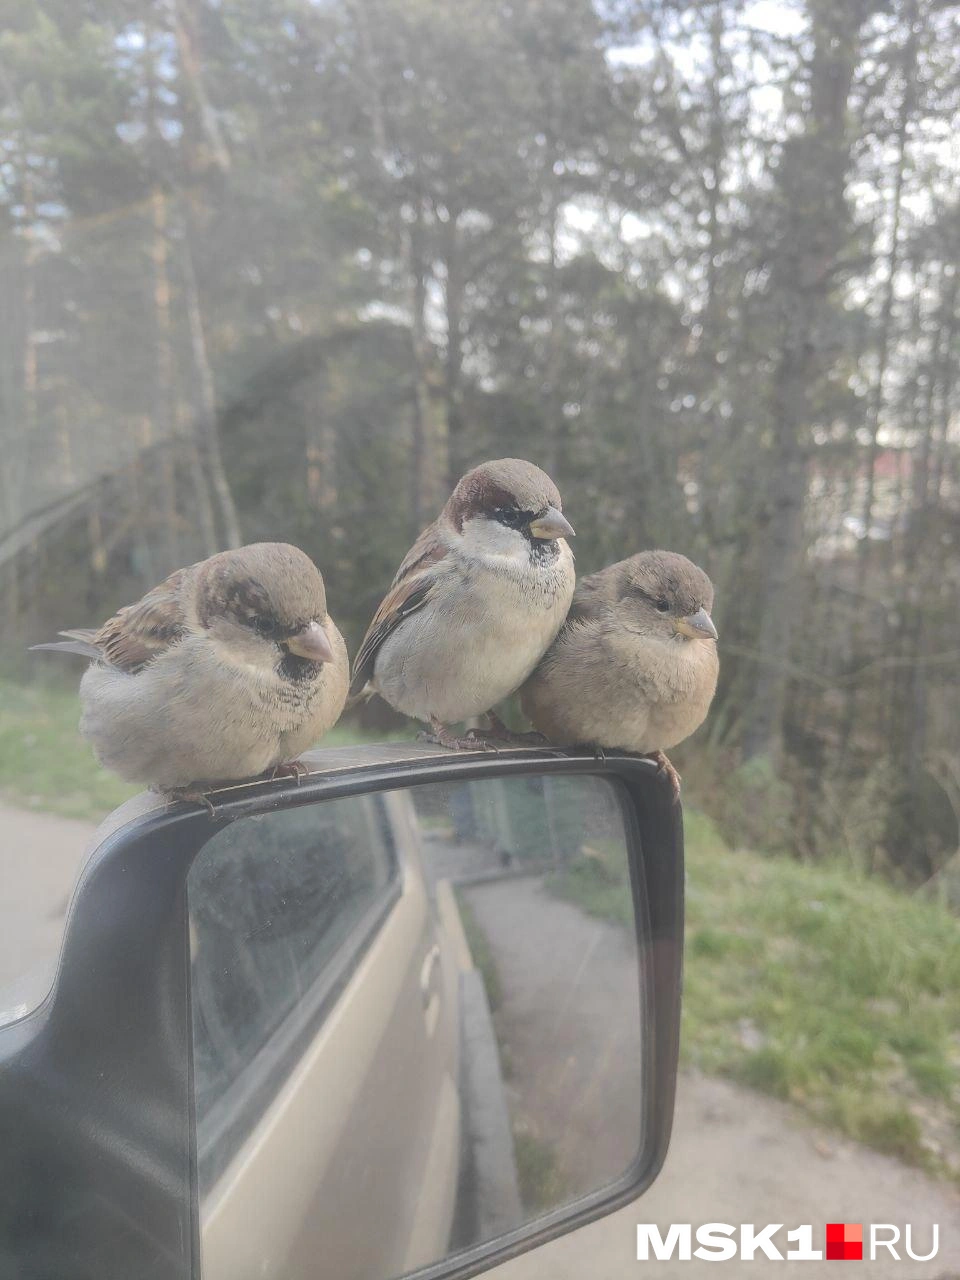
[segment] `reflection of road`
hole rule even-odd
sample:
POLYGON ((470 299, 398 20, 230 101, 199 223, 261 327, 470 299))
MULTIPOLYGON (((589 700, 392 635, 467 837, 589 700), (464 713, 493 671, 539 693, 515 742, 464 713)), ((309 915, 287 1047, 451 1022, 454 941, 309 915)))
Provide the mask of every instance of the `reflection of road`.
POLYGON ((538 876, 493 881, 460 890, 489 946, 503 994, 494 1019, 504 1061, 507 1093, 516 1126, 553 1150, 564 1200, 613 1180, 629 1165, 639 1146, 641 1089, 638 979, 635 946, 628 932, 592 917, 547 892, 538 876))

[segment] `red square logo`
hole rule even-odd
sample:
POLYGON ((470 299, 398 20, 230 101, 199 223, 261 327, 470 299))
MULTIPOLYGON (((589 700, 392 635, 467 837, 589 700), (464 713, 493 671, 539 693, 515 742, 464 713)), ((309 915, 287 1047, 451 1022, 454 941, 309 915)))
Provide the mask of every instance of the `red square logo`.
POLYGON ((854 1223, 831 1223, 826 1225, 826 1260, 862 1260, 863 1255, 862 1251, 863 1231, 862 1224, 854 1223))

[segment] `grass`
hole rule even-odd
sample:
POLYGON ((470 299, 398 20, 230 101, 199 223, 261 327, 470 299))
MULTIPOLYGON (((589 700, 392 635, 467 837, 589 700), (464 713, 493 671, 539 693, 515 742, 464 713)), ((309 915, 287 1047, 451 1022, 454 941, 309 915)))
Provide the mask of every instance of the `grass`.
MULTIPOLYGON (((939 903, 911 896, 841 865, 811 865, 729 849, 706 818, 687 814, 687 917, 682 1048, 684 1063, 791 1102, 834 1130, 913 1164, 960 1180, 960 923, 939 903)), ((554 891, 594 914, 622 922, 630 920, 629 891, 616 862, 594 852, 551 881, 554 891)))
MULTIPOLYGON (((76 690, 40 684, 22 686, 0 679, 0 796, 20 807, 34 808, 96 822, 142 788, 125 783, 98 765, 90 746, 78 735, 79 703, 76 690)), ((363 734, 348 726, 338 726, 324 738, 323 746, 354 745, 363 741, 382 740, 382 736, 363 734)))
POLYGON ((568 1196, 554 1150, 550 1145, 516 1124, 513 1129, 514 1152, 520 1196, 525 1211, 532 1214, 552 1210, 568 1196))
POLYGON ((79 707, 77 693, 41 685, 20 686, 0 680, 0 796, 19 806, 37 808, 71 817, 97 821, 139 790, 117 779, 98 765, 90 748, 78 735, 79 707))

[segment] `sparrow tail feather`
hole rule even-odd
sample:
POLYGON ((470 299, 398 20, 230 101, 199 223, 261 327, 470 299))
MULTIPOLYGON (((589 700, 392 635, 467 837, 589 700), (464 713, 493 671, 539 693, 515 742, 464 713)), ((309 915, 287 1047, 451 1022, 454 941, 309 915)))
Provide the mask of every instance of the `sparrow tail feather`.
POLYGON ((102 652, 93 641, 95 631, 78 629, 73 631, 63 631, 58 634, 65 637, 63 641, 39 644, 30 646, 31 651, 36 650, 56 651, 73 654, 97 661, 103 657, 102 652))
POLYGON ((369 683, 356 691, 351 693, 346 702, 344 710, 348 711, 357 706, 366 703, 374 695, 375 691, 369 683))

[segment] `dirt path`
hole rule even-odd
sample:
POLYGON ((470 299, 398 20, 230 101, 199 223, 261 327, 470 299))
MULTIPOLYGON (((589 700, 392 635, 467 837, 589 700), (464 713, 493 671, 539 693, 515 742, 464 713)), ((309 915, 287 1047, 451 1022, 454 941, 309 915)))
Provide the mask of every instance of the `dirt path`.
MULTIPOLYGON (((940 1253, 934 1262, 866 1262, 859 1271, 877 1280, 960 1280, 960 1193, 888 1158, 810 1128, 803 1117, 786 1106, 721 1081, 690 1075, 681 1080, 673 1141, 665 1170, 647 1196, 616 1214, 489 1273, 496 1280, 618 1280, 638 1274, 634 1241, 637 1222, 752 1222, 758 1225, 774 1222, 823 1224, 830 1221, 914 1223, 919 1251, 925 1251, 931 1222, 940 1224, 940 1253)), ((43 990, 55 963, 63 915, 81 857, 93 828, 87 824, 0 805, 0 1011, 43 990)), ((711 1264, 658 1262, 651 1274, 668 1280, 696 1280, 711 1264)), ((785 1265, 755 1260, 752 1264, 732 1263, 723 1274, 767 1279, 784 1273, 785 1265)), ((808 1263, 800 1274, 815 1280, 829 1265, 808 1263)), ((554 953, 562 943, 551 940, 554 953)))

